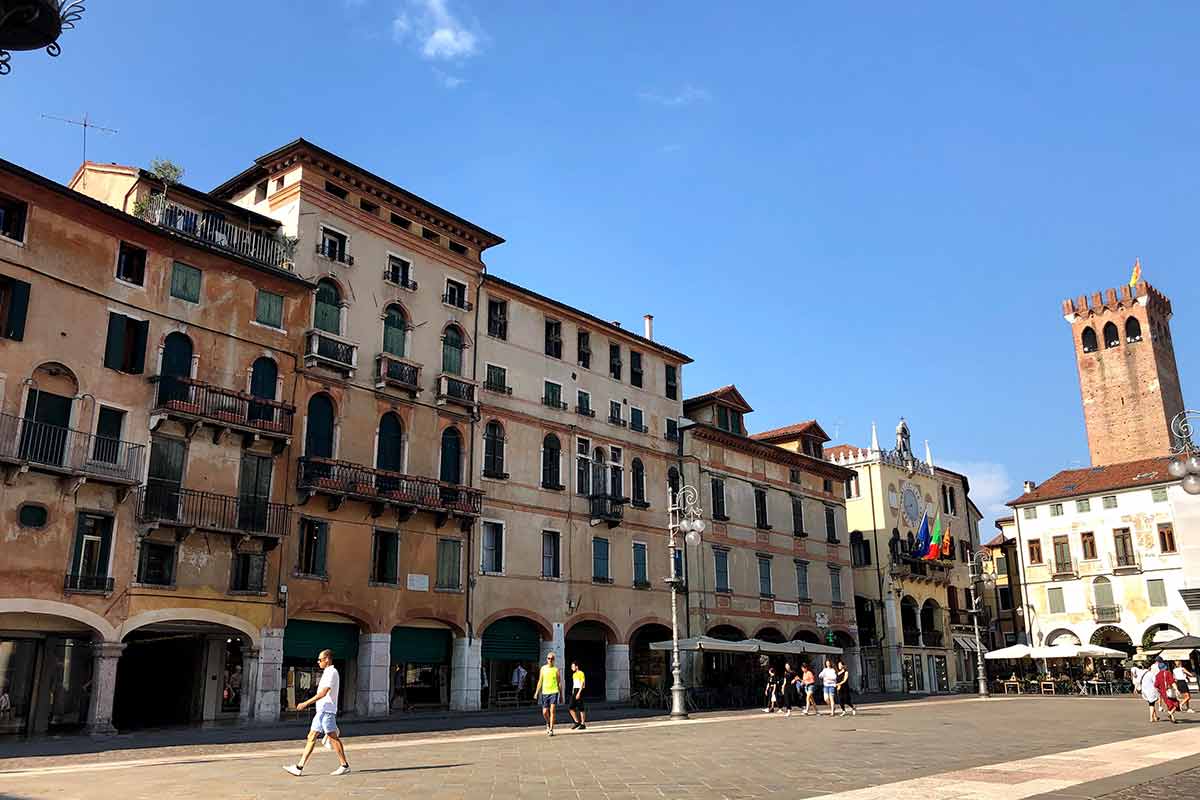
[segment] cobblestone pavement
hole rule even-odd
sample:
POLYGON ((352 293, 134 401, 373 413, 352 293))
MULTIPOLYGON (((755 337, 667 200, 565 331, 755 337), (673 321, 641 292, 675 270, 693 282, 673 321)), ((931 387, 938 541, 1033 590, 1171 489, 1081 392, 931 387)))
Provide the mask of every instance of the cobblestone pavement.
POLYGON ((642 798, 798 798, 844 793, 845 800, 875 798, 927 800, 1025 798, 1126 771, 1158 765, 1200 751, 1200 723, 1150 726, 1141 703, 1129 698, 1019 698, 984 701, 964 698, 864 706, 857 717, 821 718, 744 713, 701 716, 682 724, 659 719, 598 723, 579 733, 562 725, 553 739, 536 730, 467 730, 429 734, 358 736, 349 722, 344 730, 353 773, 337 779, 326 774, 337 765, 331 753, 318 749, 303 779, 290 777, 281 768, 299 755, 295 740, 134 749, 67 756, 5 758, 0 744, 0 798, 171 798, 374 798, 415 797, 425 800, 524 798, 578 800, 638 800, 642 798))
POLYGON ((1200 798, 1200 768, 1186 770, 1173 775, 1152 780, 1121 790, 1103 795, 1103 800, 1176 800, 1200 798))

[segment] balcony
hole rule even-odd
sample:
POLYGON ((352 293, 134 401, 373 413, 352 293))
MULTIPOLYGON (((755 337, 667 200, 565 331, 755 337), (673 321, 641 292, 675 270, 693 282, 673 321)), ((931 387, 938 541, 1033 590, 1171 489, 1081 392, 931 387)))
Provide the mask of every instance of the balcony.
POLYGON ((1121 608, 1118 606, 1093 606, 1091 609, 1095 623, 1119 623, 1121 615, 1121 608))
POLYGON ((944 635, 942 631, 936 630, 927 630, 922 632, 922 639, 925 647, 941 647, 943 643, 944 635))
POLYGON ((500 394, 508 395, 512 395, 513 389, 502 381, 485 380, 483 387, 484 390, 500 394))
POLYGON ((66 574, 64 581, 64 592, 90 592, 107 594, 112 592, 114 587, 114 579, 108 576, 73 574, 66 574))
MULTIPOLYGON (((150 379, 157 387, 154 415, 169 417, 192 425, 207 424, 214 427, 214 442, 218 441, 225 430, 235 430, 253 437, 266 436, 275 439, 279 450, 286 446, 292 433, 295 408, 289 404, 210 384, 195 379, 159 375, 150 379)), ((152 414, 151 428, 158 427, 152 414)))
POLYGON ((466 311, 473 311, 473 304, 463 296, 456 294, 446 293, 442 295, 442 303, 451 307, 466 311))
POLYGON ((595 410, 587 406, 575 405, 575 412, 580 415, 592 418, 594 418, 596 414, 595 410))
POLYGON ((1078 571, 1072 560, 1067 559, 1059 561, 1057 560, 1053 563, 1052 570, 1052 577, 1057 580, 1066 579, 1074 579, 1078 577, 1078 571))
POLYGON ((6 483, 12 483, 18 473, 33 469, 79 480, 93 480, 126 488, 137 484, 141 480, 144 445, 114 439, 6 414, 0 414, 0 464, 3 468, 6 483))
POLYGON ((448 402, 452 402, 470 409, 474 408, 476 395, 475 391, 476 387, 474 383, 461 378, 443 373, 439 376, 437 386, 437 405, 444 405, 448 402))
POLYGON ((903 633, 904 645, 910 647, 918 647, 921 643, 921 635, 919 630, 913 629, 904 629, 903 633))
POLYGON ((891 563, 891 574, 895 577, 908 578, 940 585, 948 585, 950 581, 946 564, 939 561, 928 561, 903 554, 893 557, 891 563))
POLYGON ((624 506, 627 501, 624 497, 603 494, 589 496, 590 510, 590 519, 595 522, 602 522, 607 524, 609 528, 613 528, 620 524, 623 518, 623 512, 624 506))
POLYGON ((331 242, 317 242, 315 249, 316 254, 332 261, 344 264, 347 266, 353 266, 354 262, 353 256, 346 252, 344 246, 339 246, 331 242))
POLYGON ((398 388, 415 396, 421 391, 419 382, 421 366, 415 363, 388 353, 379 353, 376 358, 376 389, 382 389, 388 387, 398 388))
POLYGON ((608 423, 622 427, 627 427, 627 422, 623 418, 618 415, 614 415, 610 414, 608 418, 608 423))
POLYGON ((242 535, 247 534, 278 539, 284 537, 290 529, 292 506, 269 502, 263 499, 224 495, 203 491, 181 488, 173 484, 151 480, 137 491, 137 521, 157 527, 173 527, 179 529, 179 539, 194 530, 242 535))
POLYGON ((210 211, 198 212, 170 201, 161 193, 150 195, 144 216, 146 220, 186 237, 273 268, 293 271, 294 243, 278 236, 261 231, 257 231, 226 221, 223 214, 210 211))
POLYGON ((437 514, 439 528, 452 515, 465 518, 479 516, 483 491, 461 485, 445 483, 434 479, 377 469, 349 462, 309 457, 300 457, 297 487, 306 500, 316 494, 327 496, 329 510, 336 510, 346 498, 370 503, 372 516, 380 516, 387 507, 397 508, 402 519, 406 519, 419 509, 437 514))
POLYGON ((357 367, 358 348, 356 344, 337 335, 318 329, 309 329, 305 336, 305 366, 309 367, 318 365, 328 367, 344 374, 348 377, 353 375, 357 367))
POLYGON ((1126 552, 1124 553, 1110 554, 1110 561, 1112 565, 1112 569, 1114 573, 1133 573, 1142 571, 1142 566, 1140 556, 1137 552, 1126 552))
POLYGON ((640 433, 647 433, 649 429, 644 424, 631 422, 629 427, 632 431, 640 433))
POLYGON ((559 398, 550 396, 543 396, 542 400, 542 404, 547 407, 555 410, 564 411, 568 410, 568 404, 562 401, 559 398))

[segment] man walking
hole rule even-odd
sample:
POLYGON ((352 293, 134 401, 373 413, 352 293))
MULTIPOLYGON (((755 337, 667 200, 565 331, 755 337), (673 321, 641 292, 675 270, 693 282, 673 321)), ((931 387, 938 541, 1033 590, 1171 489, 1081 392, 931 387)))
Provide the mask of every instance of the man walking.
POLYGON ((571 730, 586 730, 586 705, 582 695, 586 682, 585 675, 577 661, 571 661, 572 675, 572 688, 569 703, 569 713, 574 723, 571 730))
POLYGON ((344 747, 339 735, 336 719, 338 694, 340 686, 339 674, 333 665, 332 650, 326 649, 319 654, 317 663, 323 670, 315 696, 296 705, 298 711, 315 704, 315 712, 302 756, 296 764, 285 766, 284 770, 297 777, 302 776, 302 771, 312 753, 319 733, 323 733, 327 744, 332 743, 332 748, 337 754, 340 764, 338 768, 330 774, 336 776, 344 775, 351 771, 345 756, 344 747))
POLYGON ((540 668, 538 680, 535 689, 535 695, 538 699, 546 724, 547 736, 554 736, 555 707, 561 700, 562 681, 560 679, 560 672, 555 663, 555 654, 552 650, 546 657, 546 663, 540 668))

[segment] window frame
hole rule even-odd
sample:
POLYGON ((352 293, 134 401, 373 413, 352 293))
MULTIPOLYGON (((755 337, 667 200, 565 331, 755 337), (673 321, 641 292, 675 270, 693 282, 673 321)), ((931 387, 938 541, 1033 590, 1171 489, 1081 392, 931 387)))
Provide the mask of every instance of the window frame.
POLYGON ((623 361, 621 357, 621 348, 620 343, 609 341, 609 366, 608 373, 610 378, 617 381, 622 381, 623 371, 623 361))
POLYGON ((146 274, 149 264, 149 252, 148 248, 123 239, 118 241, 117 257, 113 274, 116 281, 124 285, 145 290, 146 274), (125 262, 126 248, 141 253, 140 277, 136 281, 122 275, 122 269, 125 262))
POLYGON ((285 299, 283 295, 269 291, 260 287, 257 291, 256 295, 254 323, 276 331, 285 331, 283 325, 285 316, 284 311, 285 299), (265 321, 262 317, 263 303, 264 296, 278 299, 279 319, 279 325, 274 325, 269 321, 265 321))
POLYGON ((1099 555, 1094 531, 1083 531, 1080 533, 1082 561, 1095 561, 1099 559, 1099 555))
POLYGON ((1029 558, 1030 564, 1037 565, 1041 565, 1045 563, 1043 559, 1044 555, 1042 550, 1040 537, 1037 539, 1031 539, 1027 540, 1027 554, 1029 558))
POLYGON ((1178 547, 1174 533, 1174 526, 1171 521, 1166 523, 1158 523, 1156 527, 1158 538, 1160 553, 1165 554, 1178 554, 1178 547))
POLYGON ((169 297, 197 306, 201 305, 201 301, 203 294, 203 271, 199 268, 178 260, 173 260, 172 265, 170 285, 168 288, 169 297), (180 268, 194 272, 196 276, 196 295, 195 299, 175 293, 176 285, 176 274, 180 272, 180 268))
POLYGON ((490 296, 487 301, 487 335, 502 341, 507 341, 508 309, 508 300, 490 296), (500 312, 498 316, 493 314, 493 307, 499 308, 500 312))
POLYGON ((1062 587, 1047 587, 1047 609, 1050 614, 1066 614, 1065 592, 1062 587), (1059 606, 1056 611, 1055 605, 1059 606))
POLYGON ((632 561, 633 587, 640 589, 647 589, 651 587, 651 583, 649 579, 648 554, 648 550, 646 542, 635 539, 632 543, 632 561), (641 555, 641 575, 639 579, 639 551, 641 555))
POLYGON ((772 599, 776 596, 773 591, 773 558, 770 554, 762 553, 756 553, 757 570, 759 593, 760 599, 772 599), (766 568, 764 572, 764 564, 766 568))
POLYGON ((773 530, 769 522, 769 507, 768 488, 760 486, 754 486, 755 526, 757 529, 766 531, 773 530))
POLYGON ((710 480, 710 501, 713 519, 717 521, 727 521, 730 519, 727 512, 727 501, 725 487, 725 479, 713 476, 710 480), (718 488, 720 491, 718 495, 718 488))
POLYGON ((828 568, 830 576, 831 590, 831 604, 836 607, 840 607, 845 606, 845 602, 842 587, 842 570, 841 566, 834 564, 828 564, 828 568))
POLYGON ((463 591, 462 568, 463 541, 461 539, 446 537, 438 537, 435 585, 435 591, 452 592, 459 592, 463 591), (454 551, 456 556, 456 574, 451 576, 442 574, 442 555, 444 547, 454 551), (449 582, 452 577, 453 583, 449 582))
POLYGON ((547 316, 544 320, 544 356, 558 359, 562 360, 562 330, 563 324, 561 320, 555 319, 547 316))
POLYGON ((561 531, 556 529, 542 529, 542 571, 541 578, 545 580, 561 580, 561 531), (554 567, 553 574, 547 574, 546 569, 548 555, 546 551, 546 545, 548 541, 553 541, 554 545, 553 549, 554 567))
POLYGON ((506 539, 506 523, 501 519, 481 519, 480 528, 480 574, 503 576, 505 572, 507 554, 506 539), (490 569, 486 560, 489 550, 487 541, 490 525, 493 535, 498 531, 499 537, 499 547, 495 546, 494 539, 491 550, 499 552, 498 565, 494 562, 490 565, 497 568, 490 569))
POLYGON ((630 385, 639 388, 644 388, 643 354, 639 351, 630 349, 630 385))
MULTIPOLYGON (((30 202, 6 193, 0 193, 0 205, 6 205, 19 209, 20 213, 14 215, 19 221, 18 225, 0 229, 0 241, 24 247, 28 240, 28 230, 31 206, 30 202), (9 235, 12 230, 19 232, 19 236, 9 235)), ((5 219, 7 227, 7 212, 0 211, 0 218, 5 219)))
POLYGON ((177 543, 159 541, 146 538, 138 545, 138 559, 134 578, 137 585, 160 588, 174 588, 177 584, 177 579, 179 552, 179 547, 177 543), (146 580, 146 563, 150 547, 155 547, 170 551, 170 558, 167 572, 169 579, 165 582, 154 582, 146 580))
POLYGON ((1108 510, 1114 509, 1118 507, 1118 500, 1116 494, 1104 496, 1102 498, 1102 505, 1103 509, 1108 510))
POLYGON ((443 305, 454 309, 467 311, 472 310, 472 305, 469 299, 469 285, 464 281, 447 276, 444 279, 444 290, 442 298, 443 305), (459 302, 455 302, 454 297, 457 294, 461 295, 459 302))
POLYGON ((592 574, 591 579, 593 583, 606 584, 611 584, 613 581, 611 567, 611 542, 607 537, 593 536, 591 550, 592 574), (603 544, 603 557, 604 575, 598 574, 598 552, 597 548, 598 544, 603 544))
POLYGON ((302 516, 299 522, 297 556, 292 577, 328 580, 328 557, 329 541, 328 530, 329 526, 328 521, 311 517, 302 516), (306 526, 314 526, 317 533, 316 541, 318 549, 313 551, 312 556, 314 563, 305 565, 306 537, 306 526), (305 566, 312 568, 306 571, 305 566), (321 571, 314 571, 319 567, 321 571))
POLYGON ((372 528, 372 544, 369 585, 395 587, 400 586, 400 548, 401 540, 399 531, 394 529, 380 528, 372 528), (380 554, 380 543, 387 536, 394 540, 393 562, 391 568, 393 573, 392 580, 387 580, 385 576, 381 579, 379 558, 380 554))
POLYGON ((547 431, 543 436, 539 448, 540 488, 545 490, 562 491, 566 488, 562 481, 562 440, 554 431, 547 431), (548 452, 547 443, 551 436, 557 443, 556 456, 551 464, 547 459, 548 452))
POLYGON ((384 282, 399 287, 408 291, 417 291, 418 285, 414 275, 414 263, 412 258, 404 254, 397 253, 389 250, 385 253, 384 282), (398 272, 393 270, 394 262, 399 262, 403 265, 398 272))
POLYGON ((664 394, 667 399, 674 400, 678 400, 678 366, 671 364, 665 364, 664 379, 664 394))
POLYGON ((811 602, 811 590, 808 569, 810 563, 807 559, 793 559, 797 588, 797 593, 798 603, 811 602))

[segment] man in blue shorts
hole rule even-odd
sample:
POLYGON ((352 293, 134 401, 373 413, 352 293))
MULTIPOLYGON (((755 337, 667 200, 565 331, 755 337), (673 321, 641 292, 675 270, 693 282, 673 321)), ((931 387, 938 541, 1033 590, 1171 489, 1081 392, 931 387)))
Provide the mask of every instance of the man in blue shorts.
POLYGON ((315 704, 315 712, 302 757, 296 764, 285 766, 284 770, 293 775, 299 777, 315 746, 318 734, 323 733, 327 743, 332 743, 332 748, 339 758, 340 766, 330 774, 338 777, 351 771, 345 756, 344 747, 339 735, 336 718, 340 680, 338 672, 332 662, 332 651, 326 648, 318 655, 318 664, 323 670, 316 695, 296 705, 298 711, 315 704))

